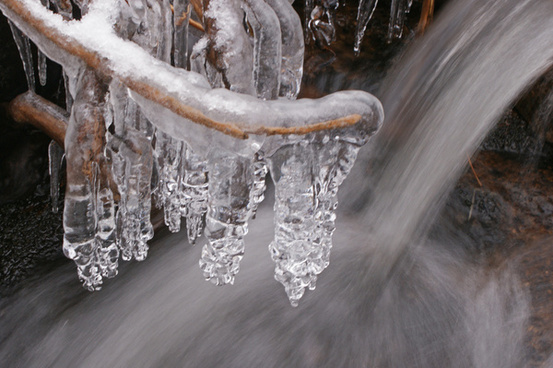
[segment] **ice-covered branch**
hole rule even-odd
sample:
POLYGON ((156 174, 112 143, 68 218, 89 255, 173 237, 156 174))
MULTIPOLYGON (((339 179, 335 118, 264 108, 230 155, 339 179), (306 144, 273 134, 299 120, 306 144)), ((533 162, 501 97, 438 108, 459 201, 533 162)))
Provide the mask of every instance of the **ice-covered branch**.
MULTIPOLYGON (((324 99, 304 101, 262 101, 253 97, 218 89, 211 89, 205 78, 197 74, 176 69, 156 59, 133 43, 119 38, 112 29, 118 9, 124 3, 111 0, 99 0, 90 5, 89 12, 79 21, 64 21, 61 16, 52 13, 35 0, 0 0, 0 8, 22 31, 32 39, 47 56, 61 64, 70 73, 83 62, 106 80, 117 79, 137 94, 178 116, 236 138, 247 138, 249 134, 264 134, 271 131, 281 135, 315 131, 352 124, 360 124, 359 129, 375 130, 382 119, 382 109, 377 99, 366 93, 357 91, 339 92, 324 99), (329 108, 329 101, 335 108, 329 108), (302 127, 298 132, 297 127, 302 127)), ((182 126, 165 126, 157 126, 180 139, 185 139, 186 133, 182 126)))
MULTIPOLYGON (((158 208, 163 207, 165 224, 176 233, 184 217, 191 244, 204 232, 208 241, 203 248, 200 263, 205 278, 218 285, 233 283, 244 254, 248 224, 264 197, 266 175, 270 170, 276 189, 275 239, 270 245, 277 280, 283 284, 292 304, 296 306, 306 287, 314 290, 317 277, 328 264, 335 222, 336 192, 353 164, 359 149, 383 122, 382 105, 373 95, 359 91, 343 91, 315 100, 296 100, 302 76, 304 47, 300 19, 287 0, 177 0, 100 0, 75 2, 84 16, 79 21, 71 20, 70 2, 59 0, 54 7, 59 14, 52 14, 39 0, 0 0, 0 8, 24 34, 37 44, 41 52, 62 65, 66 79, 67 106, 71 111, 65 142, 67 165, 67 184, 64 213, 64 252, 77 263, 80 279, 89 290, 99 290, 104 278, 117 274, 118 258, 145 260, 153 230, 150 218, 152 195, 158 208), (194 46, 190 62, 192 71, 188 71, 188 28, 191 12, 190 2, 206 28, 204 36, 194 46)), ((65 115, 30 93, 13 102, 12 114, 47 125, 62 121, 65 115), (37 117, 40 106, 52 113, 37 117)), ((61 151, 53 144, 50 157, 54 163, 60 161, 61 151)), ((33 68, 26 54, 21 57, 33 68)), ((55 177, 58 167, 53 166, 51 171, 55 177)))
POLYGON ((62 147, 63 147, 69 117, 67 112, 63 109, 43 98, 31 91, 28 91, 18 96, 9 103, 8 108, 8 112, 15 121, 21 123, 27 123, 31 124, 45 132, 49 137, 53 139, 62 147))

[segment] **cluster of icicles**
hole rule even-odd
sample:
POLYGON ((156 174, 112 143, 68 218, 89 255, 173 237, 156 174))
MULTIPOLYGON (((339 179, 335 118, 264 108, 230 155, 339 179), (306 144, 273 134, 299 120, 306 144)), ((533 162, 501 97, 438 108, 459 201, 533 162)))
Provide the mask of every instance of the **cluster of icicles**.
MULTIPOLYGON (((65 155, 67 166, 67 186, 64 210, 64 253, 77 264, 79 278, 88 290, 100 290, 104 278, 116 276, 119 260, 144 260, 148 252, 147 242, 154 236, 150 219, 151 203, 163 210, 165 222, 171 232, 178 232, 184 222, 190 243, 194 244, 204 232, 207 239, 199 263, 205 278, 216 285, 233 284, 245 251, 244 242, 249 222, 264 197, 265 179, 269 171, 275 184, 275 239, 268 247, 275 266, 275 279, 283 284, 292 305, 296 306, 307 288, 314 289, 318 275, 328 266, 336 215, 338 188, 352 168, 359 149, 368 140, 371 133, 353 129, 326 130, 302 135, 269 137, 251 136, 246 146, 237 141, 235 150, 200 144, 192 133, 189 141, 179 140, 163 132, 150 123, 157 113, 142 108, 135 94, 116 79, 105 87, 90 69, 80 68, 76 75, 66 76, 67 107, 71 114, 65 142, 65 155)), ((129 0, 122 5, 117 27, 118 35, 139 45, 151 55, 178 68, 186 69, 188 61, 192 70, 206 77, 212 87, 224 87, 262 99, 296 99, 301 81, 304 49, 301 22, 288 0, 211 0, 203 15, 216 26, 195 42, 192 54, 188 57, 188 21, 192 13, 189 0, 129 0), (210 58, 214 51, 218 56, 217 67, 210 58), (252 29, 244 31, 244 23, 252 29)), ((13 33, 23 60, 30 88, 34 89, 34 70, 28 39, 12 24, 13 33)), ((57 205, 58 175, 63 150, 53 143, 50 148, 50 158, 53 202, 57 205)), ((74 13, 71 2, 64 0, 45 0, 44 5, 70 19, 74 13)), ((46 82, 46 57, 39 52, 39 74, 41 84, 46 82)), ((83 15, 87 12, 88 1, 74 1, 83 15)))
MULTIPOLYGON (((308 40, 312 40, 324 46, 330 45, 335 39, 336 34, 335 23, 335 15, 338 8, 346 5, 346 0, 305 0, 305 33, 308 37, 308 40)), ((387 37, 388 42, 402 37, 406 15, 410 12, 412 6, 413 0, 391 0, 390 9, 390 16, 387 37)), ((354 50, 356 54, 360 53, 361 45, 366 29, 378 3, 378 0, 359 0, 354 46, 354 50)))

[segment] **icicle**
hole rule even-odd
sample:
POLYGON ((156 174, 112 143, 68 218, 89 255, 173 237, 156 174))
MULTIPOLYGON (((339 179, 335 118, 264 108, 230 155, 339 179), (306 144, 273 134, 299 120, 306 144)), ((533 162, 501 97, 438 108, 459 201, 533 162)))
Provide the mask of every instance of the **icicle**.
POLYGON ((407 0, 406 4, 405 13, 406 14, 410 13, 411 8, 413 3, 413 0, 407 0))
POLYGON ((209 206, 206 218, 206 227, 205 231, 208 242, 203 248, 201 258, 199 263, 205 278, 216 285, 233 284, 235 276, 239 270, 239 264, 244 254, 244 237, 248 232, 247 224, 250 214, 250 193, 252 186, 251 159, 227 154, 210 157, 208 169, 210 178, 208 202, 209 206))
MULTIPOLYGON (((38 61, 38 67, 39 81, 41 86, 45 86, 47 82, 47 57, 39 50, 37 51, 38 61)), ((50 4, 48 0, 41 0, 42 5, 48 8, 50 4)))
POLYGON ((142 260, 146 259, 148 248, 147 243, 153 236, 153 228, 150 221, 151 201, 151 183, 153 163, 153 155, 150 138, 151 128, 145 119, 142 119, 138 106, 128 95, 127 89, 115 80, 110 86, 110 94, 115 126, 115 135, 109 135, 108 149, 111 155, 113 177, 120 194, 120 202, 116 217, 117 231, 117 241, 123 260, 133 259, 142 260))
POLYGON ((196 239, 201 236, 203 228, 203 222, 204 216, 207 210, 208 192, 208 184, 207 161, 195 154, 189 146, 185 144, 182 153, 180 180, 181 211, 181 215, 186 217, 187 234, 190 244, 195 244, 196 239))
MULTIPOLYGON (((213 88, 219 87, 218 83, 213 83, 218 74, 225 86, 232 91, 251 95, 255 95, 256 90, 253 77, 253 51, 249 36, 244 29, 244 13, 239 0, 210 0, 208 7, 204 14, 205 22, 212 25, 207 31, 207 38, 204 44, 206 52, 205 72, 199 72, 207 76, 213 88), (212 60, 213 56, 217 60, 212 60)), ((280 66, 275 70, 280 71, 280 66)))
POLYGON ((156 138, 155 154, 157 159, 158 175, 158 186, 157 184, 158 200, 163 206, 165 223, 171 232, 179 232, 181 224, 181 206, 179 192, 179 169, 181 162, 181 154, 183 143, 170 137, 160 131, 156 131, 156 138))
POLYGON ((368 24, 373 14, 377 4, 379 0, 360 0, 358 9, 357 20, 357 25, 355 34, 354 49, 355 54, 359 56, 362 41, 368 24))
POLYGON ((96 237, 98 244, 98 261, 101 273, 103 277, 111 278, 117 275, 118 271, 118 266, 119 250, 117 246, 116 239, 115 204, 111 187, 111 182, 109 179, 109 166, 105 159, 101 164, 104 168, 98 179, 96 196, 97 200, 96 206, 97 220, 98 218, 96 237))
POLYGON ((77 265, 79 277, 88 290, 97 290, 101 288, 103 271, 101 265, 99 244, 96 238, 98 227, 98 204, 97 200, 99 173, 99 163, 103 158, 103 152, 105 132, 105 125, 103 119, 103 102, 107 91, 91 70, 84 70, 78 77, 75 101, 65 139, 67 174, 67 188, 65 198, 64 217, 63 221, 65 234, 63 247, 64 253, 67 257, 74 260, 77 265))
POLYGON ((174 0, 173 6, 174 8, 174 16, 173 20, 174 28, 174 32, 173 36, 174 42, 174 51, 173 55, 174 65, 179 68, 187 69, 188 55, 188 34, 189 20, 191 12, 190 5, 190 0, 174 0))
MULTIPOLYGON (((323 140, 322 144, 311 144, 316 158, 315 193, 317 197, 317 203, 315 211, 315 218, 317 222, 317 226, 315 230, 315 234, 311 237, 315 246, 320 246, 319 261, 313 263, 313 273, 316 275, 320 274, 329 264, 330 251, 332 247, 332 235, 335 229, 336 209, 338 204, 337 199, 337 194, 339 187, 352 169, 360 147, 357 143, 345 142, 336 137, 331 140, 323 140)), ((309 285, 310 291, 315 288, 316 276, 309 285)))
POLYGON ((272 7, 279 19, 281 33, 282 55, 280 82, 281 82, 279 95, 292 99, 296 98, 300 89, 303 70, 304 44, 301 21, 298 15, 288 0, 267 0, 267 3, 272 7))
POLYGON ((338 189, 352 168, 360 146, 366 142, 366 137, 350 137, 345 140, 341 134, 326 133, 303 141, 282 147, 269 159, 271 175, 275 183, 275 238, 269 247, 273 260, 276 264, 275 279, 283 284, 292 305, 297 306, 307 287, 311 290, 315 289, 317 277, 328 265, 335 225, 338 189))
POLYGON ((311 32, 309 28, 309 24, 311 20, 311 15, 314 9, 314 0, 305 0, 304 17, 304 30, 305 44, 309 44, 311 40, 311 32))
POLYGON ((112 170, 114 179, 117 184, 120 195, 119 209, 116 216, 117 234, 117 240, 122 258, 126 260, 135 259, 139 261, 146 259, 148 248, 147 243, 153 236, 153 228, 150 221, 151 203, 151 192, 150 185, 153 161, 150 143, 143 134, 131 128, 126 128, 124 138, 116 136, 110 137, 110 148, 112 160, 112 170))
POLYGON ((388 32, 387 37, 389 43, 395 38, 401 38, 402 36, 405 17, 407 6, 407 0, 392 0, 391 4, 390 17, 388 32))
POLYGON ((73 98, 70 92, 71 91, 70 80, 70 79, 66 72, 64 70, 63 75, 64 80, 65 96, 66 111, 71 111, 73 103, 73 98))
POLYGON ((156 31, 157 49, 156 58, 169 63, 171 62, 171 53, 173 42, 173 11, 169 0, 157 0, 159 3, 159 14, 155 14, 158 18, 156 22, 157 29, 156 31))
POLYGON ((259 151, 255 154, 252 164, 253 185, 252 186, 250 203, 251 217, 255 218, 258 206, 263 201, 265 197, 266 183, 265 181, 268 171, 267 163, 266 163, 263 152, 259 151))
POLYGON ((282 58, 282 42, 280 24, 278 17, 271 7, 263 0, 244 0, 248 6, 246 11, 248 21, 253 28, 254 36, 254 78, 256 90, 256 96, 259 98, 269 100, 278 98, 280 88, 280 77, 282 58))
POLYGON ((48 148, 49 165, 50 185, 50 193, 52 208, 53 213, 57 213, 59 209, 59 189, 60 184, 59 182, 60 170, 64 153, 64 151, 55 141, 51 141, 48 148))
POLYGON ((45 86, 47 82, 47 58, 39 49, 37 53, 38 57, 38 67, 39 81, 41 86, 45 86))
POLYGON ((303 295, 306 287, 311 283, 314 276, 311 269, 313 256, 318 250, 312 243, 310 237, 315 231, 316 225, 314 215, 316 204, 316 199, 313 182, 313 163, 307 141, 297 144, 285 146, 278 150, 269 160, 271 175, 275 184, 275 237, 269 248, 273 260, 276 264, 275 273, 275 279, 283 284, 292 306, 297 306, 300 299, 303 295))
POLYGON ((26 77, 29 90, 35 91, 35 83, 34 64, 30 46, 30 42, 28 38, 9 20, 8 20, 12 33, 13 37, 18 49, 23 65, 24 70, 26 77))

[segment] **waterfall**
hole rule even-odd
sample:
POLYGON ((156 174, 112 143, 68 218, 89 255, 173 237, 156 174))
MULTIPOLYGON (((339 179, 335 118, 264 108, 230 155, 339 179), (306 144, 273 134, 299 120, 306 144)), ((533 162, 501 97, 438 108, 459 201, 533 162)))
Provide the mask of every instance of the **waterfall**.
POLYGON ((151 245, 149 260, 132 266, 121 265, 119 275, 99 293, 89 293, 79 288, 71 264, 64 265, 1 301, 0 359, 6 366, 159 367, 518 367, 526 365, 523 349, 525 328, 530 311, 530 300, 511 268, 489 275, 469 260, 461 250, 430 240, 424 236, 465 163, 497 119, 515 98, 550 65, 553 54, 553 4, 547 0, 455 1, 419 41, 412 44, 386 80, 382 100, 388 118, 373 142, 359 152, 360 160, 344 184, 341 196, 348 205, 363 203, 361 213, 339 218, 333 242, 335 251, 329 268, 317 279, 317 292, 307 294, 297 308, 291 308, 280 287, 273 280, 271 261, 265 247, 274 239, 271 204, 262 203, 248 229, 248 256, 241 260, 240 282, 228 288, 216 289, 203 281, 195 266, 202 249, 179 246, 186 238, 185 232, 157 238, 151 245))

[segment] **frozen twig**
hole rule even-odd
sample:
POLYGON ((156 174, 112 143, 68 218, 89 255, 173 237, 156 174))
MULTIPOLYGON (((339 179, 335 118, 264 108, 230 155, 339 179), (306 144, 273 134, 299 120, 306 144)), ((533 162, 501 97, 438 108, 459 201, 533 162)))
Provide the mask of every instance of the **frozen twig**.
MULTIPOLYGON (((363 92, 353 91, 334 93, 326 98, 312 101, 260 101, 252 97, 217 89, 211 89, 199 75, 188 72, 178 71, 148 55, 132 43, 116 36, 111 28, 115 21, 111 15, 116 5, 112 0, 97 1, 82 21, 63 22, 62 17, 47 10, 40 3, 30 0, 0 0, 0 9, 52 59, 59 62, 69 70, 82 63, 95 70, 98 76, 106 81, 117 79, 137 94, 159 105, 181 117, 236 138, 247 139, 249 134, 303 134, 330 128, 347 126, 361 123, 360 130, 374 130, 382 122, 383 116, 381 105, 375 97, 363 92), (88 37, 93 26, 95 35, 102 34, 98 37, 88 37), (328 109, 329 102, 340 108, 328 109), (259 121, 264 121, 266 125, 260 126, 259 121), (361 119, 350 117, 357 114, 361 119), (89 23, 84 21, 92 17, 89 23), (110 48, 104 46, 109 42, 110 48)), ((184 139, 187 134, 174 127, 159 127, 177 134, 177 138, 184 139)))
POLYGON ((63 146, 69 117, 67 112, 61 108, 31 91, 27 91, 14 99, 9 103, 7 111, 16 122, 21 123, 29 123, 43 131, 50 137, 56 141, 62 148, 63 146))

